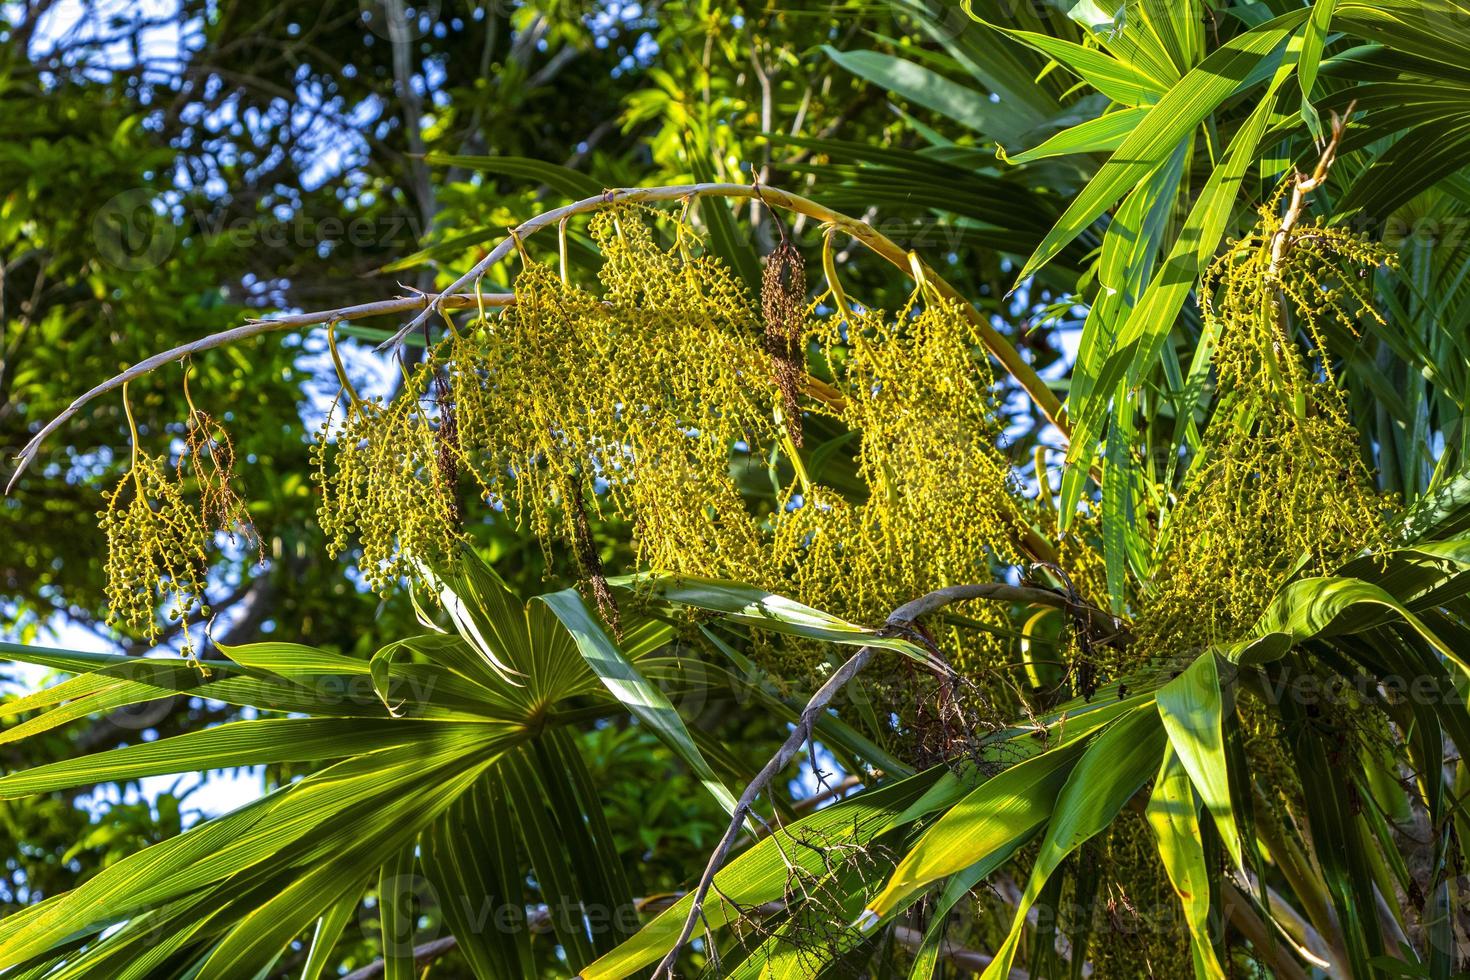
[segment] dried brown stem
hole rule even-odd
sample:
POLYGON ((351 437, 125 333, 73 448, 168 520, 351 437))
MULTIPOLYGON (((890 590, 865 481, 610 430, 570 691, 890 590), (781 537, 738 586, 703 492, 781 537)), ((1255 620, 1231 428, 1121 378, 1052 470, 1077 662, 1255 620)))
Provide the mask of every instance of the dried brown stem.
POLYGON ((1308 195, 1324 182, 1335 159, 1345 130, 1356 105, 1353 100, 1341 116, 1334 112, 1331 117, 1331 135, 1311 176, 1298 172, 1295 177, 1291 200, 1281 224, 1272 241, 1270 272, 1273 276, 1277 273, 1294 228, 1300 220, 1306 205, 1308 195))

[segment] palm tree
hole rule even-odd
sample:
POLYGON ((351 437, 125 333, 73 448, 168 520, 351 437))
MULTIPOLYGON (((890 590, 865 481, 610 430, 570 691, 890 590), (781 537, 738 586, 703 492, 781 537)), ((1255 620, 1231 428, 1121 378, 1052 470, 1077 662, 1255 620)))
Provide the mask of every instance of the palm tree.
POLYGON ((85 883, 0 921, 0 960, 14 977, 323 975, 365 894, 377 908, 385 977, 456 948, 473 975, 619 977, 699 967, 720 976, 941 975, 948 969, 1042 976, 1451 976, 1463 968, 1466 750, 1470 748, 1470 471, 1467 467, 1466 186, 1470 8, 1460 3, 1078 3, 1071 10, 972 2, 963 31, 918 0, 892 2, 925 41, 908 60, 883 50, 828 51, 837 65, 954 124, 950 139, 917 120, 898 145, 773 137, 812 192, 709 181, 601 193, 530 219, 442 292, 256 323, 161 354, 86 394, 67 414, 167 362, 264 332, 417 310, 386 347, 445 321, 393 405, 366 405, 344 384, 345 437, 323 439, 329 518, 361 537, 366 571, 410 578, 426 627, 364 660, 280 642, 225 648, 221 659, 107 657, 7 646, 7 655, 77 676, 3 707, 12 741, 87 715, 182 693, 256 708, 260 717, 0 777, 5 797, 200 768, 299 763, 311 771, 253 803, 128 857, 85 883), (574 733, 629 717, 664 741, 730 821, 680 896, 635 895, 574 733), (520 602, 462 540, 454 522, 468 484, 577 555, 594 612, 574 588, 520 602), (757 300, 741 286, 756 267, 726 200, 820 222, 822 289, 810 294, 783 231, 757 300), (691 703, 738 697, 782 744, 762 767, 694 721, 691 703), (1028 317, 1081 320, 1076 357, 1064 379, 1044 380, 1013 325, 1028 317), (847 292, 842 272, 860 245, 913 281, 909 303, 886 314, 847 292), (948 254, 919 254, 844 212, 867 207, 918 215, 960 233, 948 254), (794 765, 824 787, 823 752, 855 778, 800 814, 773 790, 794 765), (954 284, 970 247, 1003 257, 1014 295, 973 296, 954 284), (564 228, 588 214, 602 255, 600 290, 573 281, 564 228), (588 512, 632 545, 648 570, 608 579, 588 512), (507 258, 524 263, 511 293, 485 294, 479 280, 507 258), (530 237, 558 226, 557 262, 535 259, 530 237), (520 915, 509 928, 474 913, 488 907, 520 915), (1066 460, 1053 487, 1048 451, 1066 460))

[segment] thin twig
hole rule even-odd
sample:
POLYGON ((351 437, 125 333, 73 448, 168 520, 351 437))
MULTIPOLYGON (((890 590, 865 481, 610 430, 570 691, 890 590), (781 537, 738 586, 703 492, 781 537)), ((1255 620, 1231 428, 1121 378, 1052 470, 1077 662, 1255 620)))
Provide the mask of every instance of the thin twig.
POLYGON ((506 306, 514 304, 513 294, 487 294, 477 298, 473 293, 440 295, 419 294, 323 311, 251 320, 242 325, 151 356, 82 394, 35 435, 15 458, 17 464, 6 486, 7 495, 36 455, 45 439, 92 400, 169 363, 182 360, 190 355, 268 333, 333 322, 396 314, 425 308, 431 300, 442 309, 478 308, 481 297, 486 306, 506 306))
POLYGON ((1093 642, 1123 646, 1131 639, 1121 621, 1108 612, 1085 602, 1073 595, 1038 586, 1015 586, 993 583, 985 585, 964 587, 984 590, 983 594, 971 597, 992 600, 1054 607, 1070 614, 1078 626, 1085 625, 1097 632, 1093 642))
MULTIPOLYGON (((412 954, 415 967, 424 966, 454 950, 457 946, 456 936, 450 935, 414 947, 412 954)), ((379 959, 345 976, 342 980, 372 980, 385 976, 385 960, 379 959)))
POLYGON ((792 809, 794 813, 800 814, 809 813, 834 800, 840 800, 852 791, 863 785, 862 779, 856 775, 850 775, 835 785, 831 785, 820 792, 804 798, 793 804, 792 809))
POLYGON ((1291 232, 1300 219, 1306 206, 1307 195, 1321 186, 1336 158, 1340 143, 1356 104, 1354 99, 1340 117, 1335 111, 1331 118, 1331 138, 1322 151, 1317 164, 1311 176, 1301 173, 1296 173, 1292 197, 1280 227, 1272 239, 1270 270, 1272 277, 1277 273, 1286 248, 1291 239, 1291 232))
MULTIPOLYGON (((830 702, 870 661, 878 648, 864 646, 832 674, 807 703, 786 741, 746 787, 731 814, 730 822, 710 858, 694 890, 692 904, 678 938, 653 973, 653 978, 672 977, 672 970, 680 952, 693 934, 715 876, 723 864, 756 800, 770 782, 791 762, 809 738, 817 720, 830 702)), ((923 616, 952 603, 976 599, 997 599, 1016 602, 1017 593, 1044 595, 1051 605, 1066 599, 1045 589, 1030 589, 987 583, 942 588, 897 608, 888 618, 885 629, 892 631, 906 631, 910 625, 923 616)))

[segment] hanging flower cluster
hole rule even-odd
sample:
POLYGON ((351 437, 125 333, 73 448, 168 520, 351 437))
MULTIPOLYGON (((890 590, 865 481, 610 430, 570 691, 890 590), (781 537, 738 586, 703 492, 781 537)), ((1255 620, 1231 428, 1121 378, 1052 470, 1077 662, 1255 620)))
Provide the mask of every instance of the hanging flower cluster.
MULTIPOLYGON (((975 328, 959 306, 934 296, 921 306, 922 288, 897 315, 848 307, 844 316, 819 319, 813 329, 826 361, 836 366, 837 406, 818 406, 858 435, 857 475, 867 492, 863 500, 848 499, 829 489, 813 487, 805 506, 789 512, 776 530, 777 556, 789 566, 794 593, 854 619, 874 622, 906 599, 951 584, 992 579, 998 566, 1013 564, 1022 558, 1015 544, 1027 519, 1007 462, 997 447, 1001 431, 992 397, 992 377, 975 328)), ((951 638, 957 666, 976 678, 994 666, 1002 645, 982 629, 951 638)), ((992 603, 974 603, 963 610, 975 623, 999 627, 1006 611, 992 603)))
MULTIPOLYGON (((1021 559, 1016 543, 1033 520, 997 445, 1001 434, 984 347, 967 310, 921 283, 906 306, 892 314, 850 303, 828 267, 828 291, 809 303, 800 254, 785 240, 770 256, 759 300, 719 261, 681 219, 663 242, 659 211, 620 204, 595 213, 588 229, 603 258, 595 290, 581 287, 522 251, 512 306, 450 328, 423 363, 403 367, 401 389, 391 401, 360 398, 347 377, 330 326, 328 344, 343 386, 311 450, 320 495, 319 520, 332 555, 354 549, 363 581, 381 593, 454 562, 464 541, 460 495, 463 487, 530 527, 546 548, 558 545, 573 556, 606 621, 616 629, 618 614, 590 528, 597 517, 624 521, 644 568, 744 580, 860 621, 877 622, 902 602, 944 585, 992 579, 997 566, 1021 559), (803 415, 823 417, 823 435, 855 448, 855 468, 826 486, 808 475, 803 459, 824 456, 803 426, 803 415), (806 355, 814 350, 833 373, 826 383, 809 379, 806 355), (836 313, 818 315, 830 298, 836 313)), ((248 520, 228 481, 233 449, 216 422, 195 411, 185 447, 203 504, 190 510, 156 459, 139 457, 131 509, 109 504, 109 531, 119 542, 114 604, 133 623, 152 615, 147 586, 165 555, 179 564, 165 575, 181 617, 203 602, 204 545, 212 530, 247 526, 248 520)), ((975 603, 959 646, 964 669, 977 676, 997 661, 1003 609, 975 603)))
POLYGON ((180 485, 162 456, 137 452, 128 473, 106 497, 99 518, 108 543, 106 595, 110 606, 109 625, 121 625, 156 642, 162 632, 156 614, 159 601, 166 601, 168 620, 182 623, 187 635, 189 617, 199 610, 207 613, 205 579, 208 563, 206 549, 209 537, 196 507, 185 501, 180 485))
MULTIPOLYGON (((1025 521, 1002 453, 990 374, 976 329, 959 306, 920 290, 898 314, 853 308, 836 292, 840 316, 820 317, 808 301, 799 253, 787 243, 772 253, 759 304, 681 221, 662 245, 652 209, 618 205, 595 214, 588 229, 603 258, 597 292, 579 287, 523 253, 512 306, 451 332, 392 405, 360 402, 347 388, 346 414, 333 445, 316 448, 324 524, 337 551, 359 537, 363 575, 380 589, 449 553, 459 534, 453 518, 453 490, 434 461, 451 447, 454 465, 493 504, 527 522, 546 547, 559 542, 574 556, 609 624, 617 616, 588 527, 593 514, 626 521, 641 565, 663 571, 725 577, 757 584, 860 620, 876 621, 907 599, 943 585, 991 578, 993 565, 1018 559, 1014 543, 1025 521), (820 412, 858 439, 857 496, 813 482, 801 467, 802 412, 820 412), (814 342, 837 373, 821 401, 805 399, 808 346, 814 342), (771 494, 754 493, 748 483, 779 455, 798 470, 771 494), (445 378, 437 416, 419 405, 434 376, 445 378), (444 439, 444 417, 452 417, 454 439, 444 439)), ((1000 612, 977 605, 975 615, 994 620, 1000 612)))
POLYGON ((183 388, 190 411, 177 464, 170 468, 165 457, 143 451, 125 384, 122 399, 132 438, 131 469, 104 498, 104 508, 97 513, 108 544, 106 567, 109 622, 157 643, 163 632, 156 615, 162 602, 168 621, 178 624, 186 652, 194 653, 190 617, 210 615, 206 590, 209 562, 207 550, 217 532, 235 540, 242 535, 259 538, 234 486, 234 448, 226 431, 212 417, 196 408, 189 393, 187 370, 183 388), (198 503, 187 500, 190 483, 198 503))
MULTIPOLYGON (((454 393, 463 465, 486 497, 527 517, 542 540, 573 540, 576 507, 556 507, 569 487, 606 486, 605 501, 626 512, 647 489, 636 486, 646 471, 720 473, 728 469, 732 445, 742 444, 754 451, 771 443, 777 431, 758 326, 747 294, 730 272, 711 257, 692 254, 698 244, 681 224, 673 247, 659 248, 645 210, 625 207, 598 213, 589 229, 604 258, 601 296, 564 282, 548 267, 528 261, 514 283, 516 302, 496 318, 450 338, 444 351, 454 393)), ((694 502, 684 487, 664 507, 686 509, 694 502)))
POLYGON ((1191 477, 1161 542, 1158 583, 1140 627, 1151 649, 1183 651, 1217 639, 1231 639, 1250 627, 1285 579, 1295 573, 1324 574, 1381 536, 1387 500, 1375 490, 1327 352, 1327 332, 1339 329, 1352 337, 1364 317, 1378 317, 1361 282, 1374 268, 1392 263, 1387 252, 1363 238, 1317 223, 1282 233, 1275 202, 1263 208, 1257 229, 1217 258, 1204 283, 1206 326, 1214 337, 1219 399, 1191 477), (1294 337, 1304 334, 1311 348, 1303 353, 1294 337))
POLYGON ((176 475, 181 484, 191 478, 199 499, 200 521, 205 528, 225 533, 233 543, 242 538, 255 538, 259 559, 264 560, 263 544, 247 511, 244 501, 235 488, 235 448, 227 429, 212 416, 195 406, 188 385, 189 371, 185 370, 183 389, 189 413, 185 426, 184 445, 176 465, 176 475))

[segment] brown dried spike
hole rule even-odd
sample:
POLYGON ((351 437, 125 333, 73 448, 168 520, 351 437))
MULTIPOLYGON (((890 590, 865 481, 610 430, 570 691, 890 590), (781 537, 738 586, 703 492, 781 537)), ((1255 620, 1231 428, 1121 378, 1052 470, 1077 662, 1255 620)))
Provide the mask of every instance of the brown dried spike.
POLYGON ((458 470, 456 458, 460 448, 458 428, 450 386, 443 370, 436 368, 434 374, 435 393, 440 415, 439 425, 436 431, 436 463, 444 485, 445 504, 450 522, 456 529, 463 527, 458 490, 458 470))
POLYGON ((249 515, 244 501, 234 489, 235 471, 235 451, 229 432, 212 416, 194 407, 191 401, 184 439, 185 447, 175 465, 177 479, 183 483, 186 467, 192 469, 200 499, 200 517, 204 528, 225 532, 233 543, 241 535, 256 542, 259 561, 264 562, 264 544, 249 515))
POLYGON ((788 433, 794 446, 802 446, 802 418, 798 399, 805 370, 805 353, 802 345, 806 297, 806 280, 801 256, 796 247, 784 238, 766 258, 761 295, 766 347, 772 359, 773 377, 782 397, 782 409, 788 433))
POLYGON ((579 477, 568 485, 565 496, 572 520, 575 555, 586 585, 590 590, 598 608, 599 614, 616 639, 621 640, 621 627, 619 610, 606 578, 601 558, 592 535, 583 493, 583 480, 579 477))

